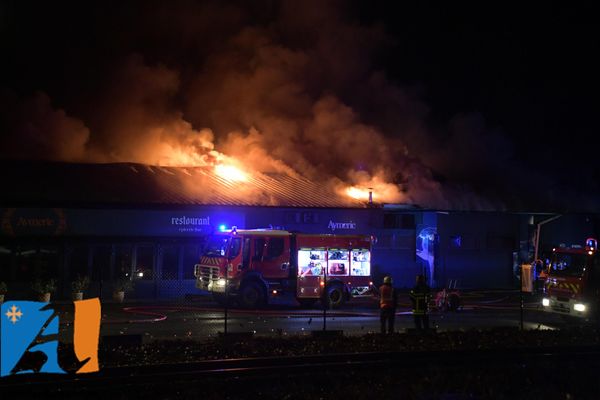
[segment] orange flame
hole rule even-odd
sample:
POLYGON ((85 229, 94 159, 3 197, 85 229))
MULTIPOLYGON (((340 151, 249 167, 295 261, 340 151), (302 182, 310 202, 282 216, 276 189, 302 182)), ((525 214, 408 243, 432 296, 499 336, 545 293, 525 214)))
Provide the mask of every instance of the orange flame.
POLYGON ((405 200, 399 190, 399 186, 391 183, 387 183, 384 179, 378 177, 374 177, 359 185, 347 186, 340 188, 340 192, 356 200, 367 202, 370 200, 370 191, 372 194, 372 201, 379 203, 396 203, 405 200))
POLYGON ((346 188, 346 194, 354 199, 368 201, 369 199, 369 190, 367 189, 362 188, 354 186, 353 186, 346 188))
POLYGON ((231 165, 217 164, 214 169, 216 174, 222 178, 230 181, 241 182, 248 180, 248 175, 238 167, 231 165))

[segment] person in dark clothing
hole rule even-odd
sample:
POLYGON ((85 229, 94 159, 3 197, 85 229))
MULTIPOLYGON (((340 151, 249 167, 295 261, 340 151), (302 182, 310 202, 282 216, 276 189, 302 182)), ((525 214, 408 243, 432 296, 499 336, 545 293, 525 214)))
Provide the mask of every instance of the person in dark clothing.
POLYGON ((412 304, 412 309, 415 326, 418 331, 427 330, 429 329, 428 305, 430 296, 430 289, 425 280, 424 275, 420 274, 416 278, 416 285, 410 290, 410 297, 412 304))
POLYGON ((397 305, 397 291, 392 286, 392 278, 389 276, 385 276, 382 284, 379 289, 379 293, 381 332, 383 334, 387 333, 392 334, 394 331, 395 316, 397 305))

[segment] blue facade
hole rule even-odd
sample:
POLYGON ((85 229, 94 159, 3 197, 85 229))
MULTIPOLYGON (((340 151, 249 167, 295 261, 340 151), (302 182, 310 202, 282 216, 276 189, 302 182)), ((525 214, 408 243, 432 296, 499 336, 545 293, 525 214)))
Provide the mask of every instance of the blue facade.
MULTIPOLYGON (((139 274, 134 295, 139 298, 170 298, 196 294, 192 265, 197 262, 204 239, 221 226, 245 228, 277 228, 307 233, 356 234, 372 235, 377 238, 372 257, 372 272, 376 284, 388 273, 393 277, 396 287, 411 287, 414 283, 416 274, 423 273, 432 287, 444 287, 451 280, 456 280, 460 288, 516 288, 516 268, 520 263, 529 261, 533 255, 534 235, 538 224, 552 216, 522 213, 448 212, 388 207, 360 208, 316 208, 205 206, 174 206, 136 209, 118 208, 10 208, 0 209, 0 280, 8 282, 13 291, 26 291, 35 272, 60 279, 59 296, 66 297, 70 294, 70 282, 78 273, 93 277, 89 295, 111 296, 110 280, 123 271, 139 274)), ((598 215, 566 215, 540 226, 540 249, 547 249, 562 243, 583 243, 586 237, 598 236, 598 215)))

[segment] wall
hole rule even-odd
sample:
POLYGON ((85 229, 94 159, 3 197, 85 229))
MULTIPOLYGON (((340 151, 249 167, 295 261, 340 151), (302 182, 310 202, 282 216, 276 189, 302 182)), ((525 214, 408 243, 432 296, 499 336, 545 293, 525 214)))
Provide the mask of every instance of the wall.
POLYGON ((518 252, 519 234, 519 218, 518 214, 474 212, 470 213, 447 212, 438 214, 439 254, 439 285, 446 285, 450 280, 457 279, 459 287, 466 288, 499 288, 506 289, 515 287, 515 278, 513 268, 513 253, 518 252))
MULTIPOLYGON (((193 267, 189 253, 194 247, 198 251, 203 239, 222 224, 229 228, 234 225, 243 228, 265 228, 271 226, 307 233, 354 234, 374 235, 377 239, 372 258, 374 283, 378 285, 386 274, 393 276, 395 287, 413 287, 415 274, 425 273, 433 287, 442 287, 455 278, 461 288, 515 288, 515 265, 525 261, 531 252, 531 235, 537 223, 549 215, 472 212, 441 212, 418 210, 307 208, 182 206, 156 209, 0 209, 0 280, 27 279, 28 272, 18 268, 40 265, 58 275, 63 281, 63 293, 68 294, 68 280, 73 276, 73 267, 97 276, 97 260, 102 256, 109 265, 108 278, 112 278, 118 266, 117 253, 129 251, 132 255, 126 261, 134 272, 143 256, 152 266, 151 277, 140 284, 137 295, 141 297, 170 297, 196 293, 190 272, 193 267), (169 262, 170 271, 162 271, 169 262)), ((598 215, 567 215, 543 226, 541 233, 541 245, 547 247, 563 243, 582 243, 587 236, 598 236, 598 215)))

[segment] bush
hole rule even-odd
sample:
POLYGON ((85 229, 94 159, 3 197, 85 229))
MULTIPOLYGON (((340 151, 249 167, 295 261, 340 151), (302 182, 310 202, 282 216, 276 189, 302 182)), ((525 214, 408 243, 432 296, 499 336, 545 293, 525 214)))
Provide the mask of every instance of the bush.
POLYGON ((0 295, 6 294, 8 290, 6 282, 0 281, 0 295))
POLYGON ((89 277, 85 276, 77 275, 76 279, 71 283, 72 289, 74 293, 86 291, 85 290, 89 287, 90 281, 89 277))
POLYGON ((32 288, 35 292, 39 294, 52 293, 56 290, 56 280, 52 279, 47 279, 49 280, 35 280, 32 284, 32 288))

